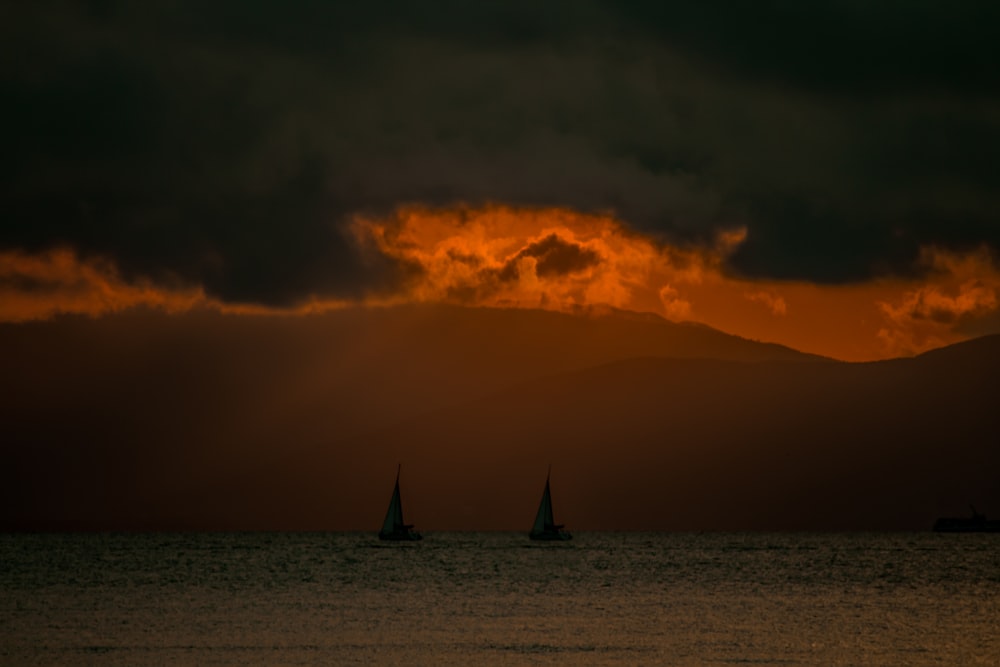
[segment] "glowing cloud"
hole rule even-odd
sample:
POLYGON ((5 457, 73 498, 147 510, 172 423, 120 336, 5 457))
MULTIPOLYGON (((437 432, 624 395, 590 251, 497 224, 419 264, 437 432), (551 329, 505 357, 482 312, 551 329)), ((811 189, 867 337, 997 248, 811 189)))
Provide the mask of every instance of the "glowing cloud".
POLYGON ((906 290, 895 301, 881 301, 877 304, 886 318, 886 326, 877 333, 890 353, 910 354, 953 342, 956 338, 955 326, 996 313, 1000 304, 1000 275, 988 251, 983 249, 965 256, 936 249, 925 249, 920 262, 931 270, 927 282, 906 290))
POLYGON ((346 301, 311 299, 303 302, 292 309, 281 310, 252 304, 224 303, 208 297, 200 287, 170 287, 158 285, 147 279, 125 280, 112 262, 97 258, 83 259, 69 248, 60 248, 33 255, 17 251, 0 253, 0 322, 18 322, 49 319, 62 313, 95 317, 137 307, 157 309, 173 314, 198 309, 209 309, 231 314, 307 314, 326 311, 348 305, 346 301))
POLYGON ((924 279, 885 278, 862 284, 836 285, 741 279, 725 271, 726 258, 747 238, 745 228, 735 228, 722 234, 708 247, 679 247, 660 243, 630 230, 611 215, 584 214, 565 209, 521 209, 496 205, 480 208, 435 209, 416 206, 404 207, 385 219, 358 218, 353 229, 360 240, 374 244, 383 254, 422 268, 394 299, 404 301, 449 302, 480 306, 542 308, 567 311, 604 304, 623 309, 654 312, 672 320, 694 320, 750 338, 779 342, 802 350, 857 361, 911 354, 966 338, 956 325, 995 314, 998 307, 998 272, 986 251, 963 255, 927 250, 920 262, 924 279))
POLYGON ((82 314, 94 316, 114 312, 141 305, 159 308, 171 313, 189 310, 208 303, 201 289, 167 290, 145 282, 130 284, 123 280, 113 264, 99 259, 83 261, 70 249, 60 248, 36 255, 14 252, 0 253, 0 321, 22 321, 49 318, 58 314, 82 314))
POLYGON ((712 248, 682 248, 660 245, 629 230, 610 215, 584 214, 565 209, 516 209, 499 205, 476 209, 452 209, 404 208, 388 219, 358 218, 354 230, 360 239, 373 241, 385 255, 422 267, 416 279, 404 289, 407 300, 460 303, 480 306, 541 308, 569 311, 597 304, 641 311, 653 311, 675 319, 684 319, 692 312, 682 293, 683 286, 701 284, 709 274, 717 274, 728 253, 745 237, 742 229, 724 234, 712 248))
POLYGON ((920 259, 920 278, 885 278, 861 284, 835 285, 743 279, 726 272, 726 260, 747 236, 740 227, 722 234, 710 246, 674 246, 636 233, 609 214, 586 214, 560 208, 519 208, 495 205, 476 208, 406 206, 383 218, 357 217, 351 228, 360 248, 381 254, 412 268, 394 291, 350 302, 313 296, 288 309, 267 308, 252 304, 226 303, 208 297, 200 287, 159 285, 146 280, 126 280, 109 261, 81 258, 68 248, 32 255, 21 252, 0 253, 0 321, 17 322, 70 313, 96 316, 142 305, 175 313, 204 307, 228 313, 296 315, 321 312, 350 305, 377 307, 405 303, 450 303, 481 307, 539 308, 569 312, 603 312, 603 306, 658 314, 674 321, 693 320, 752 339, 778 342, 800 350, 855 361, 912 354, 965 339, 971 331, 995 331, 1000 320, 1000 271, 987 249, 962 254, 927 248, 920 259))
POLYGON ((766 291, 760 291, 756 292, 749 292, 744 295, 750 301, 761 303, 767 307, 774 315, 785 315, 787 312, 787 304, 785 299, 773 293, 766 291))
POLYGON ((678 290, 669 284, 663 286, 659 292, 660 299, 663 307, 664 313, 668 319, 677 321, 690 319, 692 310, 690 303, 679 296, 678 290))

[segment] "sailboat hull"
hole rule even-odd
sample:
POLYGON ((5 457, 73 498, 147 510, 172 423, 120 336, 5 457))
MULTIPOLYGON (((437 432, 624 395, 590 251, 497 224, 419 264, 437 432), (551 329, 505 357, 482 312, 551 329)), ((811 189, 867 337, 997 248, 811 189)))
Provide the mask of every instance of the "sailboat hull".
POLYGON ((422 540, 422 536, 419 532, 407 531, 406 532, 396 533, 379 533, 378 536, 380 540, 387 541, 417 541, 422 540))
POLYGON ((556 532, 530 533, 528 537, 532 540, 541 541, 567 541, 572 539, 572 535, 570 533, 562 531, 556 532))

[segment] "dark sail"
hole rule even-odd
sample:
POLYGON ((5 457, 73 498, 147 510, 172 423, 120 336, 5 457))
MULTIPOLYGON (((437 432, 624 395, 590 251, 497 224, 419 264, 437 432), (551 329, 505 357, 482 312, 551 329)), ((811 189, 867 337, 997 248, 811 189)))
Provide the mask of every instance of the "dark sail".
POLYGON ((529 537, 534 540, 569 540, 572 536, 566 531, 562 530, 563 525, 555 523, 552 505, 550 486, 550 471, 549 471, 538 510, 529 537))
POLYGON ((404 523, 399 483, 400 467, 399 466, 392 496, 382 527, 378 535, 381 540, 409 541, 418 540, 423 537, 417 532, 412 530, 413 526, 404 523))

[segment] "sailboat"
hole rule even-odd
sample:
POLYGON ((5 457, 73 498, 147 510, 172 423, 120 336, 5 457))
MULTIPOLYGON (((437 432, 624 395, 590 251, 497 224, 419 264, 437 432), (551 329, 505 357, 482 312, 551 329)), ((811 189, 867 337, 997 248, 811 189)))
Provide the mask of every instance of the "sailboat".
POLYGON ((393 492, 387 512, 381 529, 378 534, 379 540, 400 541, 414 541, 422 539, 421 533, 413 530, 413 524, 405 524, 403 517, 399 484, 400 465, 397 469, 397 474, 393 492))
POLYGON ((550 476, 551 468, 549 468, 543 493, 535 520, 529 536, 531 540, 562 541, 573 539, 571 534, 563 529, 563 524, 555 524, 552 506, 550 487, 550 476))

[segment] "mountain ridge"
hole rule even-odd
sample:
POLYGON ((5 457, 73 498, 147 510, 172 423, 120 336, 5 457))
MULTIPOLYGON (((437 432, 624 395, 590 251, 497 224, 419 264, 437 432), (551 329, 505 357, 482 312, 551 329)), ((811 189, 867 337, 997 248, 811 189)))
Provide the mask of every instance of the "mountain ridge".
POLYGON ((1000 336, 919 357, 861 364, 821 360, 684 325, 581 319, 562 314, 441 308, 411 308, 363 314, 365 321, 338 328, 344 317, 318 317, 299 329, 300 320, 195 315, 188 319, 138 313, 111 320, 81 320, 1 327, 0 417, 7 428, 0 450, 8 464, 0 472, 0 526, 55 526, 136 529, 366 529, 380 519, 395 463, 404 463, 403 492, 414 520, 425 529, 519 528, 534 510, 544 465, 553 462, 555 503, 570 527, 648 529, 840 529, 916 527, 936 512, 962 512, 969 501, 995 515, 996 494, 983 472, 998 463, 984 434, 996 434, 991 398, 1000 336), (711 338, 682 350, 692 356, 720 340, 734 360, 634 354, 677 351, 656 335, 666 330, 711 338), (847 492, 831 479, 837 473, 860 490, 857 503, 837 511, 847 492), (969 443, 947 450, 935 441, 964 436, 969 443), (881 513, 875 520, 859 510, 862 497, 881 513), (812 455, 799 443, 815 441, 812 455), (936 460, 958 461, 942 470, 936 460))
MULTIPOLYGON (((876 362, 805 365, 789 362, 752 363, 717 360, 638 358, 617 361, 520 384, 492 395, 405 421, 369 438, 369 444, 381 450, 372 460, 401 458, 416 464, 413 476, 429 475, 430 481, 411 484, 449 490, 444 496, 476 497, 488 506, 479 510, 500 515, 516 494, 529 513, 531 490, 516 479, 518 470, 542 469, 548 462, 559 462, 568 492, 561 497, 570 508, 582 503, 585 528, 621 528, 629 506, 657 508, 655 498, 631 485, 615 489, 601 481, 602 472, 655 490, 658 477, 648 471, 679 469, 701 480, 708 501, 672 472, 664 476, 699 498, 704 511, 647 510, 626 526, 630 529, 827 530, 922 529, 939 513, 963 511, 969 497, 980 507, 1000 509, 1000 494, 988 471, 1000 464, 993 444, 998 424, 992 408, 990 385, 1000 368, 1000 336, 960 350, 961 366, 936 364, 936 355, 876 362), (489 472, 504 479, 502 485, 458 484, 436 470, 441 459, 464 461, 477 481, 489 472), (587 498, 602 485, 615 510, 604 512, 587 498), (724 460, 760 481, 744 479, 721 466, 714 472, 713 460, 724 460), (812 510, 802 505, 812 488, 828 490, 811 499, 812 510), (421 462, 431 441, 440 455, 421 462), (636 496, 634 504, 614 501, 622 493, 636 496), (658 448, 657 442, 671 444, 675 458, 658 448), (506 444, 520 442, 522 451, 514 454, 506 444), (505 499, 490 505, 488 493, 505 499), (519 493, 507 493, 503 485, 513 485, 519 493), (487 456, 470 452, 471 442, 487 456), (943 460, 950 461, 950 470, 939 470, 943 460), (589 466, 574 462, 574 458, 588 458, 589 466), (586 482, 566 481, 576 475, 586 482), (965 379, 957 389, 953 378, 965 379)), ((447 507, 430 504, 421 509, 440 518, 447 507)), ((691 498, 675 505, 690 508, 691 498)), ((562 520, 575 519, 572 508, 562 520)))

